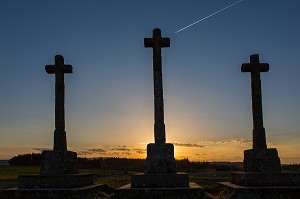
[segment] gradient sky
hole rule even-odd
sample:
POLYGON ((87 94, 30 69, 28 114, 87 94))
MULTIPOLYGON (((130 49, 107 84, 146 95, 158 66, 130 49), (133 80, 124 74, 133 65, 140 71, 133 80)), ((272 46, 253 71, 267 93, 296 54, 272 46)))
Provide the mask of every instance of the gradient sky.
POLYGON ((300 88, 300 69, 299 65, 300 53, 300 0, 245 0, 228 9, 176 34, 176 31, 202 18, 235 2, 235 0, 192 0, 188 1, 170 0, 154 0, 150 1, 134 0, 123 1, 119 0, 88 1, 70 0, 66 1, 54 0, 43 1, 35 0, 26 1, 2 0, 0 4, 0 57, 1 61, 0 96, 0 159, 5 159, 21 153, 38 152, 53 145, 54 118, 54 75, 48 75, 43 66, 54 63, 54 55, 59 54, 64 55, 66 64, 72 64, 74 74, 65 74, 66 94, 66 129, 69 150, 77 151, 80 156, 92 157, 107 156, 132 157, 145 157, 146 144, 154 141, 153 134, 153 95, 152 50, 144 48, 143 41, 144 37, 152 37, 153 28, 161 28, 163 37, 171 37, 171 47, 162 49, 166 133, 167 141, 175 144, 175 158, 187 157, 191 160, 224 161, 243 161, 243 150, 251 148, 252 128, 250 81, 250 73, 240 73, 240 64, 249 62, 249 55, 259 53, 261 62, 270 63, 270 72, 261 74, 264 118, 268 147, 277 147, 282 163, 300 163, 300 157, 300 88))

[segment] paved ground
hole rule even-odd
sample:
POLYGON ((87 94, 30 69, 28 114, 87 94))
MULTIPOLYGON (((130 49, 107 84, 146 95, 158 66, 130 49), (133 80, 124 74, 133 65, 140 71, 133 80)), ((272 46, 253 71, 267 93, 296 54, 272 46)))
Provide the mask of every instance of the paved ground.
POLYGON ((217 172, 201 172, 189 173, 189 176, 208 176, 221 177, 225 177, 230 176, 230 171, 219 171, 217 172))
POLYGON ((10 188, 17 187, 18 184, 17 181, 0 181, 0 189, 5 189, 10 188))

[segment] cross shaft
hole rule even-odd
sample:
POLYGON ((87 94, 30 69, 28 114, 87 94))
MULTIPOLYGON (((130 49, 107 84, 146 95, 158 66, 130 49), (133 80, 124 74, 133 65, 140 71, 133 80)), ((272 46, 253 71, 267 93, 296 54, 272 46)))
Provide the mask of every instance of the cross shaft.
POLYGON ((267 149, 265 131, 263 124, 263 117, 262 102, 261 85, 260 72, 268 72, 269 68, 269 64, 265 63, 260 63, 258 54, 255 54, 250 56, 250 63, 248 63, 242 64, 241 71, 244 72, 251 72, 251 80, 252 102, 253 124, 253 149, 267 149))
POLYGON ((165 143, 166 141, 165 131, 164 116, 163 92, 162 75, 162 65, 161 52, 161 48, 166 47, 170 47, 170 38, 162 38, 161 35, 161 30, 157 28, 153 30, 153 38, 145 38, 144 41, 144 45, 146 48, 151 47, 153 48, 153 64, 154 86, 154 121, 155 119, 154 127, 154 131, 155 143, 165 143))
POLYGON ((54 141, 54 145, 53 150, 67 150, 67 145, 65 127, 65 113, 64 102, 65 92, 64 77, 64 73, 72 73, 72 65, 65 65, 63 56, 59 55, 55 55, 55 65, 47 65, 46 64, 45 69, 48 74, 55 74, 55 122, 54 141))

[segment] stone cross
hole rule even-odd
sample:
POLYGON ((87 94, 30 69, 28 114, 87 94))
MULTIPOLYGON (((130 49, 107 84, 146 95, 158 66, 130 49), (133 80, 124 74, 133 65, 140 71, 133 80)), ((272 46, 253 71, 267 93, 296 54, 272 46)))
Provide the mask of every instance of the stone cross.
POLYGON ((251 82, 252 98, 252 102, 253 124, 253 149, 267 149, 265 131, 263 124, 262 100, 261 87, 260 72, 268 72, 269 68, 269 64, 265 63, 260 63, 258 54, 255 54, 250 56, 250 63, 248 63, 242 64, 241 69, 242 72, 251 72, 251 82))
POLYGON ((55 74, 55 122, 54 141, 54 145, 53 150, 67 150, 67 145, 65 127, 65 119, 64 98, 65 94, 64 87, 65 87, 64 82, 64 73, 72 73, 72 65, 65 65, 63 56, 59 55, 55 55, 55 65, 47 65, 46 64, 45 69, 48 74, 55 74))
POLYGON ((166 141, 165 131, 164 116, 163 92, 162 77, 162 65, 161 52, 161 48, 166 47, 170 47, 170 38, 162 38, 161 35, 161 30, 157 28, 153 30, 153 38, 144 38, 144 45, 147 49, 147 47, 152 47, 153 49, 153 62, 154 84, 154 121, 155 119, 154 127, 154 131, 155 143, 165 143, 166 141))

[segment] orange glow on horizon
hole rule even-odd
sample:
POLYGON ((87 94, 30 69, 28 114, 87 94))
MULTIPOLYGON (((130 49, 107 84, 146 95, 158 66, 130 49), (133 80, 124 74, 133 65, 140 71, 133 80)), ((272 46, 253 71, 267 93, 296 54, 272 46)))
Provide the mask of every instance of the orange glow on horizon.
MULTIPOLYGON (((217 161, 243 162, 243 151, 252 147, 252 143, 251 140, 238 139, 236 140, 208 141, 193 143, 185 143, 173 142, 174 146, 174 153, 175 159, 182 159, 187 158, 191 161, 208 161, 210 162, 217 161)), ((78 153, 78 157, 94 158, 105 157, 134 158, 139 158, 143 159, 147 157, 147 143, 140 143, 135 145, 99 145, 91 147, 69 147, 70 150, 78 153)), ((300 160, 297 155, 297 151, 298 145, 294 144, 280 145, 278 146, 268 142, 268 146, 277 148, 282 164, 290 164, 295 163, 299 164, 300 160)), ((1 147, 0 159, 9 159, 19 154, 34 153, 39 153, 43 150, 51 150, 51 147, 45 148, 31 148, 1 147)))

